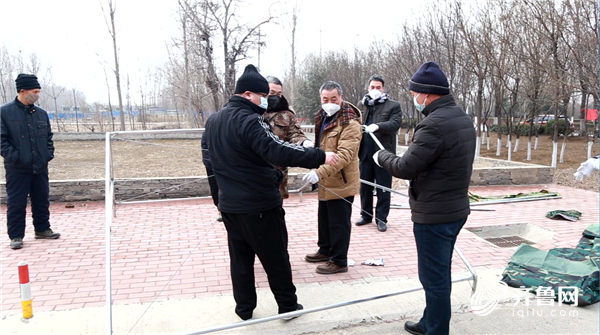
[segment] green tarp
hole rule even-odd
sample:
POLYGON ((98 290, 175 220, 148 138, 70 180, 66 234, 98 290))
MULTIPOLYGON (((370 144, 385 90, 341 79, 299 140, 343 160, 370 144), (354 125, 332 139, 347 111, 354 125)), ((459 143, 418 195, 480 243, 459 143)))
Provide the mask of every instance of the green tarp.
POLYGON ((539 287, 551 287, 557 300, 559 295, 559 287, 578 287, 578 306, 584 306, 599 302, 599 262, 598 237, 599 225, 595 224, 587 228, 576 248, 557 248, 546 252, 525 244, 521 245, 510 259, 508 267, 504 271, 502 281, 513 287, 522 287, 531 288, 531 292, 536 292, 539 287))

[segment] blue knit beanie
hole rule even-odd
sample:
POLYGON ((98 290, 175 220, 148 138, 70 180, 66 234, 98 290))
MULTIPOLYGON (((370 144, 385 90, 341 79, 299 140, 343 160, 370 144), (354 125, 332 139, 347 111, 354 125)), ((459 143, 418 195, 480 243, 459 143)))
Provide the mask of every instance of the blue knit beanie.
POLYGON ((412 77, 409 81, 409 90, 420 93, 425 93, 441 95, 445 95, 450 94, 449 84, 446 76, 442 71, 436 62, 427 62, 422 64, 415 74, 412 77))

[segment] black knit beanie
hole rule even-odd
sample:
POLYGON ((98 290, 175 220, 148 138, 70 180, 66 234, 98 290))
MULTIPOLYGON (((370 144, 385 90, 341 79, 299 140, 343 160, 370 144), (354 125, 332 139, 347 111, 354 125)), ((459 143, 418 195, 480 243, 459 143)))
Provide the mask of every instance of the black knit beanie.
POLYGON ((247 91, 258 93, 262 93, 269 94, 269 86, 268 82, 258 71, 254 65, 251 64, 246 66, 244 72, 237 81, 234 94, 238 94, 243 93, 247 91))
POLYGON ((17 94, 18 93, 23 89, 27 90, 34 89, 41 89, 41 87, 37 79, 38 79, 35 75, 29 74, 25 74, 21 73, 21 75, 20 73, 15 81, 16 83, 17 94))
POLYGON ((427 62, 422 64, 415 74, 412 77, 409 81, 409 90, 420 93, 425 93, 441 95, 445 95, 450 94, 449 84, 446 76, 442 71, 437 63, 433 62, 427 62))

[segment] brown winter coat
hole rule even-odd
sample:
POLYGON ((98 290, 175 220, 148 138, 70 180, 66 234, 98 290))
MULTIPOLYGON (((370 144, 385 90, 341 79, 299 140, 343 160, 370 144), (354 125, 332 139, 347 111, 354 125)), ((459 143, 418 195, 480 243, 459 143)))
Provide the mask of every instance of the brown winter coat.
MULTIPOLYGON (((282 140, 294 144, 301 145, 307 139, 300 126, 297 121, 295 113, 290 109, 287 101, 282 95, 280 101, 274 109, 269 108, 263 115, 264 118, 270 125, 274 134, 278 136, 282 140)), ((287 167, 281 167, 277 167, 283 174, 282 182, 280 185, 280 193, 283 199, 289 198, 288 187, 288 171, 287 167)))
MULTIPOLYGON (((362 136, 362 122, 360 110, 349 102, 343 102, 342 107, 334 116, 333 120, 324 130, 320 140, 320 147, 325 151, 331 151, 336 152, 339 156, 339 162, 333 166, 327 165, 321 165, 316 171, 319 177, 319 185, 324 187, 319 187, 319 201, 333 200, 353 196, 359 192, 360 188, 360 178, 358 153, 362 136)), ((323 121, 323 110, 321 109, 316 113, 315 120, 315 132, 317 137, 323 121)))

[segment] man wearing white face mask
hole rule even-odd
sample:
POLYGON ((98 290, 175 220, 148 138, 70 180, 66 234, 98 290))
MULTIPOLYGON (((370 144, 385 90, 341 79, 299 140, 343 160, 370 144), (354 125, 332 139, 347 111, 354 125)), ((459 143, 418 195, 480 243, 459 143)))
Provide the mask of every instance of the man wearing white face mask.
MULTIPOLYGON (((369 93, 363 97, 359 105, 362 111, 364 130, 375 135, 387 151, 396 152, 397 133, 400 128, 402 115, 399 103, 389 98, 384 87, 384 79, 378 75, 373 75, 368 82, 369 93)), ((373 216, 373 186, 362 184, 360 189, 361 207, 361 219, 355 223, 358 227, 372 222, 375 217, 378 230, 384 233, 387 229, 387 218, 390 208, 390 193, 377 188, 377 202, 375 210, 375 216, 373 216)), ((386 171, 374 163, 372 157, 380 148, 369 134, 365 134, 362 139, 359 153, 360 163, 360 178, 367 181, 376 183, 390 189, 392 185, 392 176, 386 171)))
POLYGON ((360 183, 358 151, 362 135, 361 122, 361 114, 358 108, 350 103, 344 101, 342 88, 337 82, 329 81, 322 85, 320 92, 322 107, 315 115, 315 144, 324 150, 336 152, 340 158, 337 164, 330 166, 323 166, 306 174, 303 179, 309 181, 314 184, 319 183, 318 226, 318 242, 319 250, 315 253, 306 255, 305 260, 309 262, 327 262, 316 267, 316 272, 322 274, 334 274, 348 271, 347 262, 347 255, 350 241, 352 204, 355 194, 359 191, 360 183))
POLYGON ((26 211, 28 195, 31 201, 31 209, 36 239, 58 239, 61 235, 51 230, 49 220, 49 177, 48 164, 54 157, 53 135, 50 125, 49 118, 45 110, 35 105, 41 91, 41 87, 36 76, 32 74, 19 74, 16 80, 16 85, 18 96, 12 101, 0 107, 1 128, 0 132, 1 154, 4 159, 4 164, 6 176, 7 210, 7 231, 11 241, 10 246, 13 250, 22 248, 26 225, 26 211))
POLYGON ((205 138, 211 165, 219 188, 218 208, 221 212, 227 234, 230 258, 230 267, 234 298, 236 303, 235 312, 242 320, 250 319, 257 304, 254 271, 255 258, 258 257, 268 277, 269 285, 277 303, 279 314, 302 309, 302 305, 298 304, 287 248, 288 238, 279 186, 283 175, 275 166, 297 166, 314 169, 322 164, 337 164, 338 156, 332 152, 325 152, 318 148, 307 148, 282 141, 273 132, 262 116, 267 107, 268 82, 253 65, 248 65, 236 83, 235 92, 223 109, 209 118, 205 127, 205 138))
POLYGON ((409 89, 414 101, 415 108, 426 116, 415 128, 412 142, 405 153, 400 157, 388 151, 380 150, 373 156, 374 161, 394 176, 403 179, 410 180, 409 200, 411 211, 417 252, 419 279, 425 291, 426 307, 420 321, 416 323, 409 321, 405 323, 405 330, 412 334, 449 334, 449 326, 451 315, 450 295, 451 291, 451 265, 454 246, 458 235, 465 223, 470 212, 468 192, 473 166, 476 141, 476 134, 471 120, 457 104, 451 94, 447 78, 436 62, 428 62, 421 65, 409 82, 409 89))

